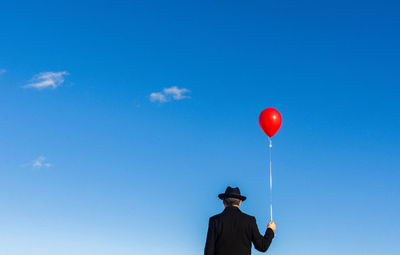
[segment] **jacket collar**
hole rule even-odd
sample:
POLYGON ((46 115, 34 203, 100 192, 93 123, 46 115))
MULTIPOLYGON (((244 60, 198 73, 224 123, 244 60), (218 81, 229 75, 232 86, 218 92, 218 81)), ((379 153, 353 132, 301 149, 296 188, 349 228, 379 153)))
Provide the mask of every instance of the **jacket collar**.
POLYGON ((223 212, 231 212, 236 211, 241 212, 239 208, 234 206, 229 206, 225 208, 223 212))

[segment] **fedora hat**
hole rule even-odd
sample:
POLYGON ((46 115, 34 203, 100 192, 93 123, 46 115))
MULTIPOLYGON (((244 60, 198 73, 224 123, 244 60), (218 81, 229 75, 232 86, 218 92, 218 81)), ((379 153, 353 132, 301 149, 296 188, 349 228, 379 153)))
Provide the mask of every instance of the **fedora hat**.
POLYGON ((228 186, 225 191, 225 193, 222 193, 217 196, 222 200, 226 198, 234 198, 239 199, 243 201, 246 200, 246 197, 241 195, 239 187, 233 188, 229 186, 228 186))

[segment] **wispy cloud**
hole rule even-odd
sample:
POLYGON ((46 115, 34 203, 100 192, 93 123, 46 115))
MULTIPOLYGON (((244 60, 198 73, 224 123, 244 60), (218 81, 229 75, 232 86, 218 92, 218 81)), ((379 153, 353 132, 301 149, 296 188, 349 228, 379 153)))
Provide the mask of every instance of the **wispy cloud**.
POLYGON ((25 166, 29 166, 33 168, 48 168, 53 166, 53 164, 52 164, 47 160, 45 156, 39 156, 38 158, 34 160, 29 163, 22 165, 25 166))
POLYGON ((36 75, 32 78, 32 83, 22 86, 25 88, 33 88, 37 89, 52 88, 54 89, 60 86, 64 83, 64 76, 68 75, 68 72, 64 71, 60 72, 43 72, 36 75))
POLYGON ((168 101, 166 97, 163 93, 159 92, 154 92, 150 94, 150 101, 154 102, 158 101, 159 102, 166 102, 168 101))
POLYGON ((4 74, 6 71, 6 69, 0 69, 0 75, 4 74))
POLYGON ((158 102, 162 103, 171 101, 172 100, 181 100, 189 97, 190 96, 185 95, 191 91, 185 88, 181 88, 181 89, 176 86, 173 86, 169 88, 165 88, 160 92, 154 92, 150 94, 150 101, 153 102, 158 102))

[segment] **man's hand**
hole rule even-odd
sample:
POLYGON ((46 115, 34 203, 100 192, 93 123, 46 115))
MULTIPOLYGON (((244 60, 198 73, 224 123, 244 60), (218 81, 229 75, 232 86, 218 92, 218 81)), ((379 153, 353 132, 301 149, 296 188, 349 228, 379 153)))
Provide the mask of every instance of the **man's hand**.
POLYGON ((274 222, 272 221, 271 220, 268 224, 268 228, 271 228, 275 233, 276 227, 276 226, 274 222))

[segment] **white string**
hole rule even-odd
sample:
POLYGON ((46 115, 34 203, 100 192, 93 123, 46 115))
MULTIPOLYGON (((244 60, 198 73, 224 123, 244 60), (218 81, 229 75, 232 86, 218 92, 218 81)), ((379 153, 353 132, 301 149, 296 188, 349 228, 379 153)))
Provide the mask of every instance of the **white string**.
POLYGON ((269 141, 269 177, 270 195, 270 210, 271 222, 273 219, 272 200, 272 162, 271 157, 272 145, 272 141, 270 137, 268 137, 269 141))

